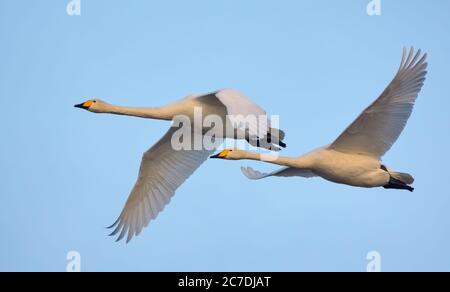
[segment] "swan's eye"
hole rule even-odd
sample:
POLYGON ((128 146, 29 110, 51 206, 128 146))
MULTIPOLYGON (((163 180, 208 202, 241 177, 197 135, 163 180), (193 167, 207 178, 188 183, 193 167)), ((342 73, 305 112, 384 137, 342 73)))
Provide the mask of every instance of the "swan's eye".
POLYGON ((96 103, 98 101, 94 100, 93 103, 96 103))

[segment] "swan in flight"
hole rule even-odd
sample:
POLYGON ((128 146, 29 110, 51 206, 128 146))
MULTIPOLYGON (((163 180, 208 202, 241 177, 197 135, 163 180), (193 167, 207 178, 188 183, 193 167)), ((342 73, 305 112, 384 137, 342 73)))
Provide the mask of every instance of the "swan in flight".
POLYGON ((271 173, 262 173, 249 167, 242 167, 242 172, 250 179, 256 180, 272 176, 285 177, 291 177, 295 176, 309 178, 318 176, 335 183, 367 188, 378 187, 383 187, 387 189, 402 189, 411 191, 415 190, 411 185, 414 181, 413 177, 409 174, 397 172, 387 167, 381 162, 381 158, 391 147, 403 130, 412 112, 415 101, 424 83, 427 72, 426 53, 422 57, 420 49, 415 55, 412 47, 408 55, 405 47, 399 71, 391 82, 378 99, 366 109, 362 113, 331 145, 314 151, 301 157, 282 157, 245 151, 237 149, 226 149, 210 158, 234 160, 246 159, 262 161, 284 166, 285 167, 271 173))
MULTIPOLYGON (((195 131, 195 111, 200 109, 203 117, 214 116, 219 117, 222 123, 232 127, 224 127, 224 131, 214 137, 218 139, 228 138, 237 139, 244 139, 252 145, 259 147, 277 151, 285 147, 283 131, 271 127, 270 122, 264 110, 259 106, 237 90, 226 89, 203 95, 193 95, 166 106, 155 108, 134 108, 111 105, 99 99, 92 99, 74 106, 95 113, 105 113, 132 116, 151 119, 174 121, 173 125, 164 136, 143 155, 137 180, 118 219, 110 228, 115 228, 110 236, 118 235, 117 242, 127 235, 127 244, 135 235, 139 235, 143 228, 160 213, 169 202, 178 187, 215 151, 201 145, 200 149, 194 147, 191 141, 187 141, 193 147, 186 149, 174 149, 172 139, 180 128, 175 125, 178 117, 187 117, 188 123, 192 122, 192 136, 205 136, 212 127, 204 127, 201 120, 200 131, 195 131), (230 121, 230 117, 258 117, 246 121, 246 123, 238 123, 230 121)), ((194 137, 188 140, 195 140, 194 137)))

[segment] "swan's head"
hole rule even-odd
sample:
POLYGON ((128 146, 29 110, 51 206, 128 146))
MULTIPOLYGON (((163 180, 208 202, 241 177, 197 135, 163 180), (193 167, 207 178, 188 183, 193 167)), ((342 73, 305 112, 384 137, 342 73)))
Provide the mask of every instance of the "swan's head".
POLYGON ((217 154, 210 157, 210 158, 221 159, 232 160, 236 160, 243 159, 245 156, 245 151, 235 148, 231 149, 226 149, 217 154))
POLYGON ((91 99, 83 103, 75 105, 74 107, 84 109, 93 112, 100 112, 104 109, 107 104, 103 101, 99 99, 91 99))

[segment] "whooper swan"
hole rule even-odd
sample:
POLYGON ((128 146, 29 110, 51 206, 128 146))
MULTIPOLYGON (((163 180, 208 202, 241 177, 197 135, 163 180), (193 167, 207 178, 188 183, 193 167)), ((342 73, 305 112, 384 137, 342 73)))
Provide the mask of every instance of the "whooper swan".
MULTIPOLYGON (((172 144, 172 138, 178 128, 172 126, 165 135, 143 155, 137 180, 118 219, 110 228, 115 228, 110 236, 118 235, 118 241, 127 236, 127 243, 135 236, 139 235, 143 228, 160 213, 169 202, 176 190, 212 153, 215 149, 208 149, 204 147, 185 150, 175 149, 172 144)), ((106 113, 139 117, 143 118, 165 120, 175 120, 180 116, 186 117, 194 125, 195 110, 200 109, 203 117, 218 116, 225 126, 228 121, 232 128, 224 126, 224 131, 215 138, 225 138, 244 139, 254 146, 275 150, 281 150, 278 146, 283 147, 287 146, 283 143, 284 133, 280 130, 271 128, 270 122, 262 108, 238 91, 231 89, 224 89, 210 94, 189 96, 177 102, 158 108, 132 108, 112 105, 98 99, 93 99, 74 106, 95 113, 106 113), (240 116, 245 117, 252 116, 259 117, 242 124, 237 124, 229 121, 229 116, 240 116)), ((199 132, 194 131, 194 126, 192 128, 193 136, 204 135, 209 128, 201 128, 199 132)))
POLYGON ((375 187, 383 187, 387 189, 404 189, 412 192, 414 188, 410 185, 415 181, 411 175, 394 171, 382 164, 381 158, 391 147, 403 130, 412 112, 414 104, 423 85, 427 71, 426 54, 422 56, 420 49, 415 55, 412 47, 408 55, 405 47, 399 71, 378 99, 365 110, 331 145, 321 148, 303 156, 294 158, 263 155, 237 149, 227 149, 212 157, 233 160, 247 159, 263 161, 284 166, 286 167, 271 173, 262 173, 249 167, 243 167, 242 171, 248 178, 256 180, 272 176, 287 177, 298 176, 307 178, 319 176, 332 182, 353 186, 370 188, 375 187))

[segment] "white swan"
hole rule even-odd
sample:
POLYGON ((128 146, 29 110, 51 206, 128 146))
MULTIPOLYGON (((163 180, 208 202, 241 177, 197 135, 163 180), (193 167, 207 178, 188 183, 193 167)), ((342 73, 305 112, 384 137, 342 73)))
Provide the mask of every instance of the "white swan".
MULTIPOLYGON (((211 155, 214 150, 203 148, 199 150, 175 150, 171 142, 173 134, 179 129, 172 126, 165 135, 143 155, 138 178, 118 219, 110 228, 116 227, 110 236, 114 236, 120 232, 117 241, 121 240, 126 234, 128 243, 134 235, 139 235, 143 228, 163 210, 179 186, 211 155)), ((229 116, 237 115, 258 117, 259 119, 256 123, 252 122, 236 125, 231 122, 228 124, 234 126, 231 130, 227 127, 222 136, 217 138, 226 138, 245 139, 252 145, 269 149, 276 150, 286 146, 283 142, 284 134, 281 130, 271 128, 264 110, 238 91, 230 89, 226 89, 204 95, 189 96, 179 101, 169 105, 157 108, 132 108, 112 105, 98 99, 93 99, 74 106, 96 113, 106 113, 132 116, 151 119, 172 120, 181 115, 188 118, 194 125, 195 109, 202 109, 202 116, 214 115, 220 117, 224 124, 229 120, 229 116)), ((210 128, 202 128, 200 134, 196 131, 193 135, 205 135, 210 128)))
POLYGON ((381 163, 381 158, 391 147, 403 130, 412 111, 416 99, 424 83, 427 71, 426 54, 421 57, 420 49, 415 55, 412 47, 407 57, 405 48, 399 71, 395 77, 379 98, 362 113, 331 145, 297 158, 269 156, 236 149, 227 149, 210 158, 217 158, 233 160, 247 159, 263 161, 284 166, 284 168, 268 174, 256 171, 249 167, 241 169, 249 179, 260 179, 271 176, 289 177, 296 176, 308 178, 318 176, 330 181, 337 183, 360 187, 382 187, 390 189, 405 189, 411 191, 415 190, 410 186, 414 180, 410 174, 396 172, 388 168, 381 163))

